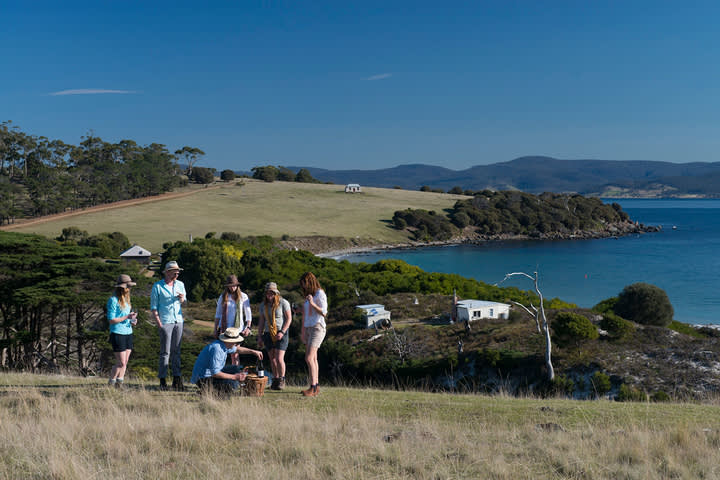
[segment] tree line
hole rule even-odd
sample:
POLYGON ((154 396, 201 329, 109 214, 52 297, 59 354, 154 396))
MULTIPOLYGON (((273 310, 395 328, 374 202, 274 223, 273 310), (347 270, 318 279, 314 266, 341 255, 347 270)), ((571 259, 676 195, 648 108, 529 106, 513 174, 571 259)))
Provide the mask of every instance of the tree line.
POLYGON ((191 174, 194 162, 204 154, 200 149, 185 146, 172 154, 165 145, 155 143, 145 146, 138 145, 134 140, 122 140, 116 143, 107 142, 91 133, 84 137, 79 145, 66 144, 62 141, 25 133, 10 122, 2 122, 0 126, 0 224, 13 222, 16 218, 41 216, 113 202, 156 195, 170 191, 188 180, 182 173, 191 174), (183 160, 188 167, 187 172, 181 172, 179 160, 183 160))
POLYGON ((467 227, 481 235, 525 235, 538 238, 550 234, 569 235, 579 231, 606 231, 610 226, 631 222, 628 215, 617 202, 609 205, 603 203, 599 198, 587 197, 577 194, 544 193, 539 196, 519 191, 498 191, 485 190, 478 192, 474 192, 472 198, 457 201, 446 215, 419 209, 408 209, 394 212, 393 223, 397 229, 411 228, 417 240, 446 240, 458 234, 467 227))

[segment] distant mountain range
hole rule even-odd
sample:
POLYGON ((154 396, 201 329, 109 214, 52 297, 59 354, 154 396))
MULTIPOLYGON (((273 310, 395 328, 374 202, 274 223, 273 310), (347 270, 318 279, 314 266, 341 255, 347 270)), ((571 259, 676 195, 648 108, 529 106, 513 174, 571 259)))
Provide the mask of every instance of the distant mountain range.
POLYGON ((305 168, 318 180, 341 184, 354 183, 369 186, 410 189, 419 189, 423 186, 446 191, 457 186, 465 190, 501 190, 516 189, 531 193, 554 192, 575 192, 585 195, 594 195, 612 197, 720 197, 720 162, 675 163, 652 161, 568 160, 538 156, 528 156, 505 162, 476 166, 463 170, 453 170, 442 167, 419 164, 402 165, 392 168, 373 170, 332 170, 310 167, 287 167, 294 171, 305 168))

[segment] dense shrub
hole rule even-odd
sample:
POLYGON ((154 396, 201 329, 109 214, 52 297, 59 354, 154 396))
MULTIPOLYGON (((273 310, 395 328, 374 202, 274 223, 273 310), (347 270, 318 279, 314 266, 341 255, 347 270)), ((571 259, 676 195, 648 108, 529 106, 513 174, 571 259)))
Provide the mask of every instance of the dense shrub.
POLYGON ((635 329, 634 324, 610 312, 603 314, 603 318, 600 323, 600 327, 604 330, 608 332, 608 336, 613 339, 620 340, 627 338, 635 329))
POLYGON ((650 400, 653 402, 669 402, 671 399, 669 395, 666 392, 662 391, 657 391, 650 396, 650 400))
POLYGON ((597 397, 601 396, 609 392, 611 388, 611 384, 610 377, 606 374, 597 370, 591 377, 591 381, 594 392, 597 397))
POLYGON ((626 319, 632 320, 637 323, 648 325, 665 326, 669 325, 673 318, 674 310, 665 291, 656 286, 645 283, 636 283, 625 287, 619 295, 618 300, 613 309, 616 314, 626 319))
POLYGON ((632 386, 626 384, 622 384, 619 389, 618 396, 617 394, 616 400, 623 402, 643 402, 647 401, 647 397, 646 393, 632 386))
POLYGON ((193 167, 190 174, 190 179, 196 183, 205 184, 211 184, 214 180, 214 174, 212 170, 208 168, 202 167, 193 167))
POLYGON ((585 340, 597 339, 599 335, 596 327, 584 316, 570 312, 560 312, 552 322, 553 337, 556 342, 561 345, 565 345, 579 342, 585 340))
POLYGON ((234 171, 229 169, 226 169, 221 172, 220 176, 221 180, 226 181, 231 181, 235 179, 236 175, 234 171))
POLYGON ((430 211, 419 209, 405 209, 407 210, 396 211, 393 216, 393 222, 396 228, 402 228, 403 221, 407 227, 413 227, 415 238, 422 241, 437 240, 447 240, 451 238, 456 231, 456 229, 446 216, 437 214, 435 211, 430 211))
POLYGON ((600 302, 593 307, 592 306, 592 311, 603 314, 608 312, 612 313, 615 305, 617 303, 618 297, 611 297, 600 302))

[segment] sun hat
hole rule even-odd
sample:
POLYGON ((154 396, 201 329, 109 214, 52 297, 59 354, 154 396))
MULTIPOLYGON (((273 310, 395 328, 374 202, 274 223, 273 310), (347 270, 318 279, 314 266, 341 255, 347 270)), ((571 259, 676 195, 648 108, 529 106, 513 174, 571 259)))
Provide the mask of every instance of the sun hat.
POLYGON ((226 329, 224 333, 223 333, 218 337, 220 341, 231 343, 240 343, 245 339, 240 335, 241 331, 240 328, 235 327, 231 327, 226 329))
POLYGON ((240 284, 238 280, 236 275, 232 274, 234 275, 230 275, 227 277, 225 287, 235 286, 239 286, 240 284))
POLYGON ((183 269, 179 267, 178 263, 175 261, 170 261, 168 262, 167 262, 163 271, 163 273, 169 270, 177 270, 182 271, 183 269))
POLYGON ((136 284, 136 283, 132 281, 130 276, 125 274, 120 274, 117 279, 115 287, 121 287, 126 288, 137 285, 136 284))
POLYGON ((272 291, 278 294, 280 293, 278 289, 277 284, 274 282, 268 282, 265 286, 265 292, 270 291, 272 291))

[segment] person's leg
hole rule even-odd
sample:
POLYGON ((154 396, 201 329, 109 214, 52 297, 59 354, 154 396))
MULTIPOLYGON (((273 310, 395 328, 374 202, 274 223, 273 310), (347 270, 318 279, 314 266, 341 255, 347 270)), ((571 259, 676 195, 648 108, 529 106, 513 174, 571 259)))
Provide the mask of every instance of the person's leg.
POLYGON ((277 366, 278 364, 277 370, 279 377, 278 389, 283 389, 285 386, 285 376, 286 368, 284 360, 285 350, 277 349, 277 366))
POLYGON ((114 352, 115 362, 111 370, 110 379, 110 384, 114 384, 120 373, 120 368, 122 364, 122 357, 125 352, 114 352))
POLYGON ((172 323, 167 325, 163 325, 159 328, 160 346, 159 364, 158 371, 158 376, 161 380, 161 386, 165 385, 165 378, 167 377, 169 362, 171 348, 172 332, 173 327, 172 323))
POLYGON ((308 347, 306 353, 305 359, 308 366, 308 370, 310 385, 313 386, 317 385, 318 381, 318 377, 319 369, 317 359, 317 355, 318 347, 308 347))
POLYGON ((173 325, 171 343, 170 357, 172 369, 172 373, 174 377, 179 377, 182 375, 181 368, 181 361, 180 357, 184 323, 177 323, 173 325))

